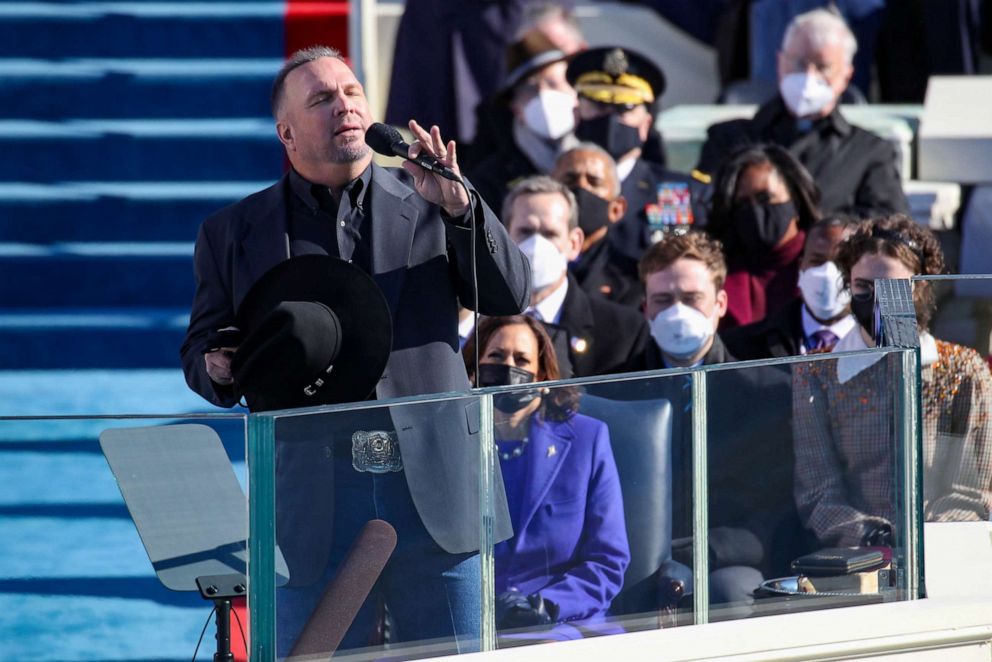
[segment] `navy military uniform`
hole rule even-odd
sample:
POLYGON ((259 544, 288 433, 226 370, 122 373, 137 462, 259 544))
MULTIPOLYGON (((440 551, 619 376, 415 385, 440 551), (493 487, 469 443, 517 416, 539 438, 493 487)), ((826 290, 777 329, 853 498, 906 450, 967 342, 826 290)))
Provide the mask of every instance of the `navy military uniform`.
MULTIPOLYGON (((609 239, 616 253, 624 258, 621 268, 630 271, 633 264, 631 276, 636 278, 636 263, 647 248, 668 234, 685 232, 691 227, 705 225, 705 203, 708 196, 709 178, 699 173, 692 175, 675 172, 644 158, 644 144, 632 169, 622 181, 622 194, 629 204, 624 218, 610 228, 609 239)), ((589 49, 574 57, 569 63, 567 77, 579 95, 616 113, 622 113, 643 103, 653 115, 665 85, 665 77, 659 67, 646 57, 630 50, 613 47, 589 49)), ((623 148, 611 150, 609 145, 601 144, 615 158, 622 156, 623 148)), ((575 133, 582 140, 580 126, 575 133)))
POLYGON ((706 202, 709 197, 709 179, 697 173, 691 175, 675 172, 643 159, 639 159, 630 174, 623 180, 621 192, 629 204, 625 216, 610 229, 610 239, 616 250, 635 264, 649 247, 669 234, 682 234, 692 227, 704 226, 706 217, 706 202))

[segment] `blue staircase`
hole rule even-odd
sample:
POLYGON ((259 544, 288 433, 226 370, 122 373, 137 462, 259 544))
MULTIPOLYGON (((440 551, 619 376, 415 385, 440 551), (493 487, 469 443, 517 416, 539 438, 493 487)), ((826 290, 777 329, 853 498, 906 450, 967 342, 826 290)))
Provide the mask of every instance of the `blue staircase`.
MULTIPOLYGON (((269 87, 284 51, 284 3, 246 0, 210 2, 7 2, 0 9, 0 416, 198 412, 211 408, 187 389, 177 362, 193 291, 192 250, 198 224, 210 213, 274 181, 282 172, 283 156, 268 114, 269 87)), ((158 585, 96 440, 101 430, 112 425, 152 425, 166 422, 97 420, 0 422, 0 660, 189 660, 208 609, 197 595, 171 593, 158 585)), ((235 420, 215 424, 243 479, 243 424, 235 420)), ((212 657, 210 628, 200 658, 212 657)))

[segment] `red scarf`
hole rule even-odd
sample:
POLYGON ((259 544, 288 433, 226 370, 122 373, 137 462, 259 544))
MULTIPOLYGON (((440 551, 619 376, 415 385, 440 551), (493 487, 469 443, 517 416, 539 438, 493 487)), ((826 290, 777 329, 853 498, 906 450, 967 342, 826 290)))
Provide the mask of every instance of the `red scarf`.
POLYGON ((801 230, 794 238, 765 254, 758 260, 745 258, 730 264, 725 286, 728 298, 728 310, 720 325, 721 330, 727 329, 759 321, 775 312, 799 294, 797 285, 799 261, 807 234, 801 230))

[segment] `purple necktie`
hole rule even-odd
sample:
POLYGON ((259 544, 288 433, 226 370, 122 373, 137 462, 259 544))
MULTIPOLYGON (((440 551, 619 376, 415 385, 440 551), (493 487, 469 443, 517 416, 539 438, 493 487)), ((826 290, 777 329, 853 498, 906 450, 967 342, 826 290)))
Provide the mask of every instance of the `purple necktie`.
POLYGON ((810 335, 811 345, 810 350, 832 349, 838 340, 838 336, 828 329, 821 329, 810 335))

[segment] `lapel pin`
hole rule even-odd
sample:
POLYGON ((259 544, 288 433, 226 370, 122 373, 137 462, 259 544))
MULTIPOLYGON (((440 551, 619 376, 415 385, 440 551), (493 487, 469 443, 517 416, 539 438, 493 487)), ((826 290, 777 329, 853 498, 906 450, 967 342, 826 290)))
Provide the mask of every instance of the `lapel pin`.
POLYGON ((573 336, 570 341, 571 347, 574 352, 578 354, 584 354, 588 349, 588 342, 585 338, 577 337, 573 336))
POLYGON ((547 457, 551 457, 557 454, 556 446, 552 444, 552 445, 548 447, 547 452, 547 457))

